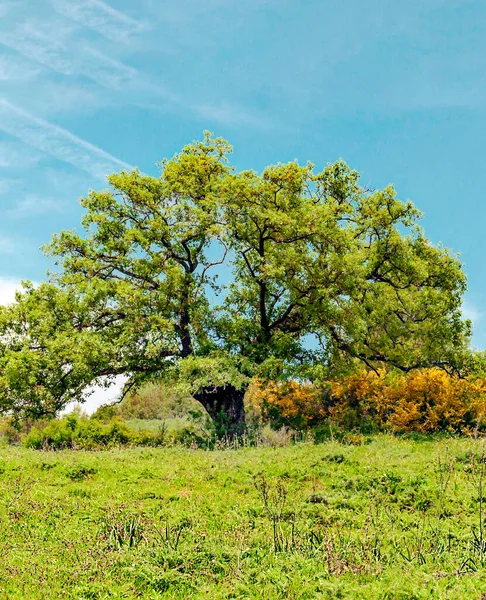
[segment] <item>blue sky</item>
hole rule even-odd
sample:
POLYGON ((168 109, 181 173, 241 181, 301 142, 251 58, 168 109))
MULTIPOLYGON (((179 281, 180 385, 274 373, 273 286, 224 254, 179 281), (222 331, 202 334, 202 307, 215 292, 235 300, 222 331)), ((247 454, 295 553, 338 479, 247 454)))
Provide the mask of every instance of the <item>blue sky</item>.
POLYGON ((235 146, 234 163, 239 168, 260 168, 269 163, 294 159, 313 162, 319 167, 340 157, 362 173, 364 183, 377 188, 394 182, 401 198, 413 200, 425 214, 424 226, 430 238, 460 253, 469 281, 464 312, 475 321, 475 346, 486 349, 485 235, 486 207, 482 174, 486 157, 486 4, 478 0, 385 0, 331 2, 326 0, 181 0, 177 2, 110 0, 0 0, 0 301, 8 299, 20 278, 40 280, 49 264, 38 249, 56 231, 77 226, 81 214, 77 199, 90 188, 102 188, 105 173, 135 165, 155 175, 157 161, 175 152, 208 129, 227 138, 235 146))

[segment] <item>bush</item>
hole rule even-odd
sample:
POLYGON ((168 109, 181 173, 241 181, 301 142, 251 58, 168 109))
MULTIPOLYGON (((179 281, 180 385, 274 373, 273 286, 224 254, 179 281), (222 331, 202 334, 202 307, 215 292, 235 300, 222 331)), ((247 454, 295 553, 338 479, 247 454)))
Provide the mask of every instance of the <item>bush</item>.
POLYGON ((29 448, 42 449, 60 449, 72 447, 74 430, 72 421, 65 418, 61 420, 52 420, 43 428, 40 426, 34 426, 26 436, 24 440, 24 445, 29 448))
POLYGON ((187 421, 189 422, 183 422, 169 431, 167 437, 171 444, 178 444, 190 447, 207 447, 210 442, 212 442, 212 434, 195 423, 187 421))
POLYGON ((331 385, 331 394, 332 404, 327 411, 331 420, 341 426, 348 428, 366 425, 375 426, 397 432, 416 432, 426 433, 445 431, 470 434, 486 427, 486 386, 483 380, 470 381, 451 376, 441 369, 424 369, 411 372, 407 377, 384 373, 364 372, 350 376, 341 382, 336 382, 331 385))
POLYGON ((159 421, 156 429, 149 430, 138 427, 133 427, 117 418, 105 423, 93 418, 80 417, 74 413, 63 417, 32 427, 28 433, 23 435, 23 444, 28 448, 52 450, 65 449, 76 449, 93 450, 121 446, 161 446, 178 444, 193 447, 207 446, 211 439, 211 431, 204 428, 202 424, 180 419, 168 429, 164 421, 159 421))
POLYGON ((15 426, 10 418, 6 417, 7 418, 0 419, 0 439, 4 440, 9 444, 19 444, 21 437, 21 427, 15 426))
POLYGON ((136 433, 132 431, 123 423, 117 420, 114 420, 107 424, 103 424, 95 420, 90 419, 79 423, 77 430, 75 431, 73 440, 76 446, 86 449, 131 444, 136 442, 136 433))
POLYGON ((248 390, 245 399, 248 419, 258 425, 270 422, 275 429, 286 427, 299 430, 318 425, 326 417, 326 411, 322 401, 322 391, 308 383, 301 384, 293 380, 286 382, 276 382, 272 381, 265 383, 258 379, 253 381, 248 390))
POLYGON ((292 381, 283 383, 254 381, 248 393, 246 401, 250 417, 258 424, 270 423, 275 430, 285 426, 296 429, 317 428, 319 438, 327 432, 332 435, 333 428, 347 431, 358 429, 365 434, 380 430, 427 433, 445 431, 470 434, 480 430, 486 430, 486 381, 480 380, 470 381, 454 377, 439 369, 425 369, 412 372, 406 376, 393 373, 364 371, 349 375, 338 381, 329 381, 320 386, 292 381))
POLYGON ((45 427, 40 426, 32 428, 28 434, 24 436, 23 442, 26 447, 38 449, 55 449, 76 448, 89 450, 124 445, 164 445, 165 437, 158 432, 137 431, 129 428, 126 424, 118 420, 114 420, 108 423, 104 423, 91 419, 79 419, 71 414, 63 418, 50 421, 45 427))
POLYGON ((119 404, 103 405, 94 413, 93 418, 103 421, 109 421, 117 417, 123 420, 141 419, 146 420, 161 420, 182 417, 195 410, 201 410, 201 405, 191 397, 182 396, 161 382, 157 383, 153 382, 144 385, 137 390, 131 393, 119 404))

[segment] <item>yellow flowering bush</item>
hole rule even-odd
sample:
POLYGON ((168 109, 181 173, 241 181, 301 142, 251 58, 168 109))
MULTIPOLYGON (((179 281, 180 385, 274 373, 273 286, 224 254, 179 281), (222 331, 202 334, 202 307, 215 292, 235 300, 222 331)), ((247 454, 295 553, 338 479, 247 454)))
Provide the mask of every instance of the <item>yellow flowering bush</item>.
POLYGON ((326 410, 322 403, 321 390, 308 383, 300 383, 294 380, 286 382, 267 382, 257 379, 252 382, 246 396, 246 412, 250 419, 260 424, 270 422, 277 427, 286 426, 299 429, 311 427, 320 423, 326 416, 326 410))
POLYGON ((416 431, 426 433, 440 431, 471 433, 476 430, 486 429, 486 380, 471 381, 452 376, 440 369, 432 368, 414 371, 406 375, 389 374, 384 371, 363 371, 344 377, 337 381, 328 381, 318 387, 308 383, 301 383, 294 380, 286 382, 272 382, 254 381, 247 395, 247 410, 252 419, 260 423, 269 422, 278 427, 284 425, 299 429, 309 428, 324 423, 329 423, 346 430, 371 426, 376 428, 398 432, 416 431))

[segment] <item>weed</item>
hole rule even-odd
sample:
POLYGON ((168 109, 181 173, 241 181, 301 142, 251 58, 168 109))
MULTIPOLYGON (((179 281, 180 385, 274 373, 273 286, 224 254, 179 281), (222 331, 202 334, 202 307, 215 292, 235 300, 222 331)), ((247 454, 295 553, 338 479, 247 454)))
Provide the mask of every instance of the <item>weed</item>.
POLYGON ((273 549, 275 553, 283 551, 289 551, 294 549, 295 545, 295 520, 296 515, 295 511, 286 511, 288 496, 288 490, 280 477, 275 483, 271 484, 262 473, 254 477, 254 485, 259 495, 264 507, 265 513, 272 523, 273 543, 273 549), (286 532, 283 527, 284 522, 290 524, 290 531, 286 532))
POLYGON ((120 516, 115 517, 104 523, 103 536, 107 541, 107 547, 112 550, 131 549, 138 545, 143 539, 143 530, 141 526, 139 518, 135 516, 126 517, 120 516))
POLYGON ((191 529, 191 522, 187 519, 184 520, 176 525, 170 526, 168 521, 166 521, 163 527, 154 527, 159 541, 172 550, 177 551, 183 532, 191 529))
POLYGON ((65 474, 68 478, 74 481, 77 481, 85 479, 96 473, 96 469, 92 467, 88 467, 83 465, 75 465, 67 470, 65 474))

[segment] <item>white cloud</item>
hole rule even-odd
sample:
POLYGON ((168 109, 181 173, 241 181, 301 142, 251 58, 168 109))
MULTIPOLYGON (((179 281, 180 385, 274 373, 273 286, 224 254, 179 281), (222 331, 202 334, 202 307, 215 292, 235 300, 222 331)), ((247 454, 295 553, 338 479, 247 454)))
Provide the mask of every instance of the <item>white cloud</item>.
POLYGON ((4 16, 9 12, 11 8, 18 5, 18 3, 14 2, 2 2, 0 5, 0 17, 4 16))
POLYGON ((88 390, 90 393, 85 403, 81 404, 75 403, 69 403, 62 412, 65 413, 72 411, 75 407, 80 406, 82 410, 89 414, 95 412, 97 408, 104 404, 109 404, 119 399, 124 385, 127 380, 125 376, 122 375, 115 377, 109 388, 106 388, 102 385, 96 383, 90 386, 88 390))
POLYGON ((66 75, 72 75, 75 71, 75 66, 73 58, 68 51, 66 46, 61 40, 71 34, 71 28, 56 28, 56 40, 42 30, 42 25, 37 22, 24 22, 15 28, 1 31, 1 43, 38 63, 42 64, 59 73, 66 75))
POLYGON ((13 279, 9 278, 0 278, 0 305, 6 305, 11 303, 15 301, 15 293, 22 290, 22 288, 20 280, 13 279))
POLYGON ((29 98, 22 98, 25 109, 29 109, 37 115, 46 118, 64 113, 74 113, 78 115, 101 108, 108 108, 112 103, 105 90, 101 90, 98 86, 85 82, 81 84, 68 80, 60 81, 46 81, 38 89, 35 97, 29 98))
POLYGON ((139 76, 138 72, 134 69, 117 60, 111 58, 98 51, 91 47, 83 48, 83 53, 78 68, 79 73, 95 81, 101 86, 117 90, 134 83, 139 76))
POLYGON ((0 129, 25 143, 51 155, 58 159, 71 164, 78 168, 88 172, 98 178, 103 179, 108 174, 120 169, 131 170, 132 166, 120 160, 92 144, 76 136, 69 131, 27 112, 4 99, 0 99, 0 129))
POLYGON ((52 4, 57 11, 64 16, 77 22, 95 31, 105 37, 113 41, 127 43, 135 36, 150 28, 148 24, 137 20, 114 8, 101 0, 52 0, 52 4))
MULTIPOLYGON (((0 80, 2 76, 2 64, 6 62, 3 68, 4 76, 13 80, 8 82, 11 86, 20 82, 11 78, 22 73, 39 74, 35 95, 25 89, 14 89, 8 99, 21 98, 22 105, 36 114, 47 115, 61 111, 78 112, 118 104, 132 104, 146 108, 151 102, 160 107, 161 101, 167 101, 181 109, 198 110, 184 101, 176 94, 169 90, 159 81, 117 59, 102 52, 99 45, 83 36, 83 29, 58 18, 42 21, 31 17, 28 21, 18 20, 16 25, 11 28, 4 27, 0 29, 0 43, 16 52, 11 54, 17 62, 28 64, 26 68, 14 68, 9 64, 10 55, 3 60, 0 54, 0 80), (33 71, 32 62, 47 68, 51 73, 39 68, 33 71)), ((55 0, 63 9, 83 12, 86 1, 78 6, 64 0, 55 0)), ((88 0, 90 9, 111 7, 97 0, 88 0)), ((130 17, 120 21, 131 25, 137 31, 144 25, 136 21, 134 26, 130 17)))
POLYGON ((480 321, 481 321, 483 316, 483 312, 481 311, 475 306, 470 302, 468 300, 464 300, 462 307, 462 311, 463 317, 472 321, 473 325, 476 325, 480 321))

